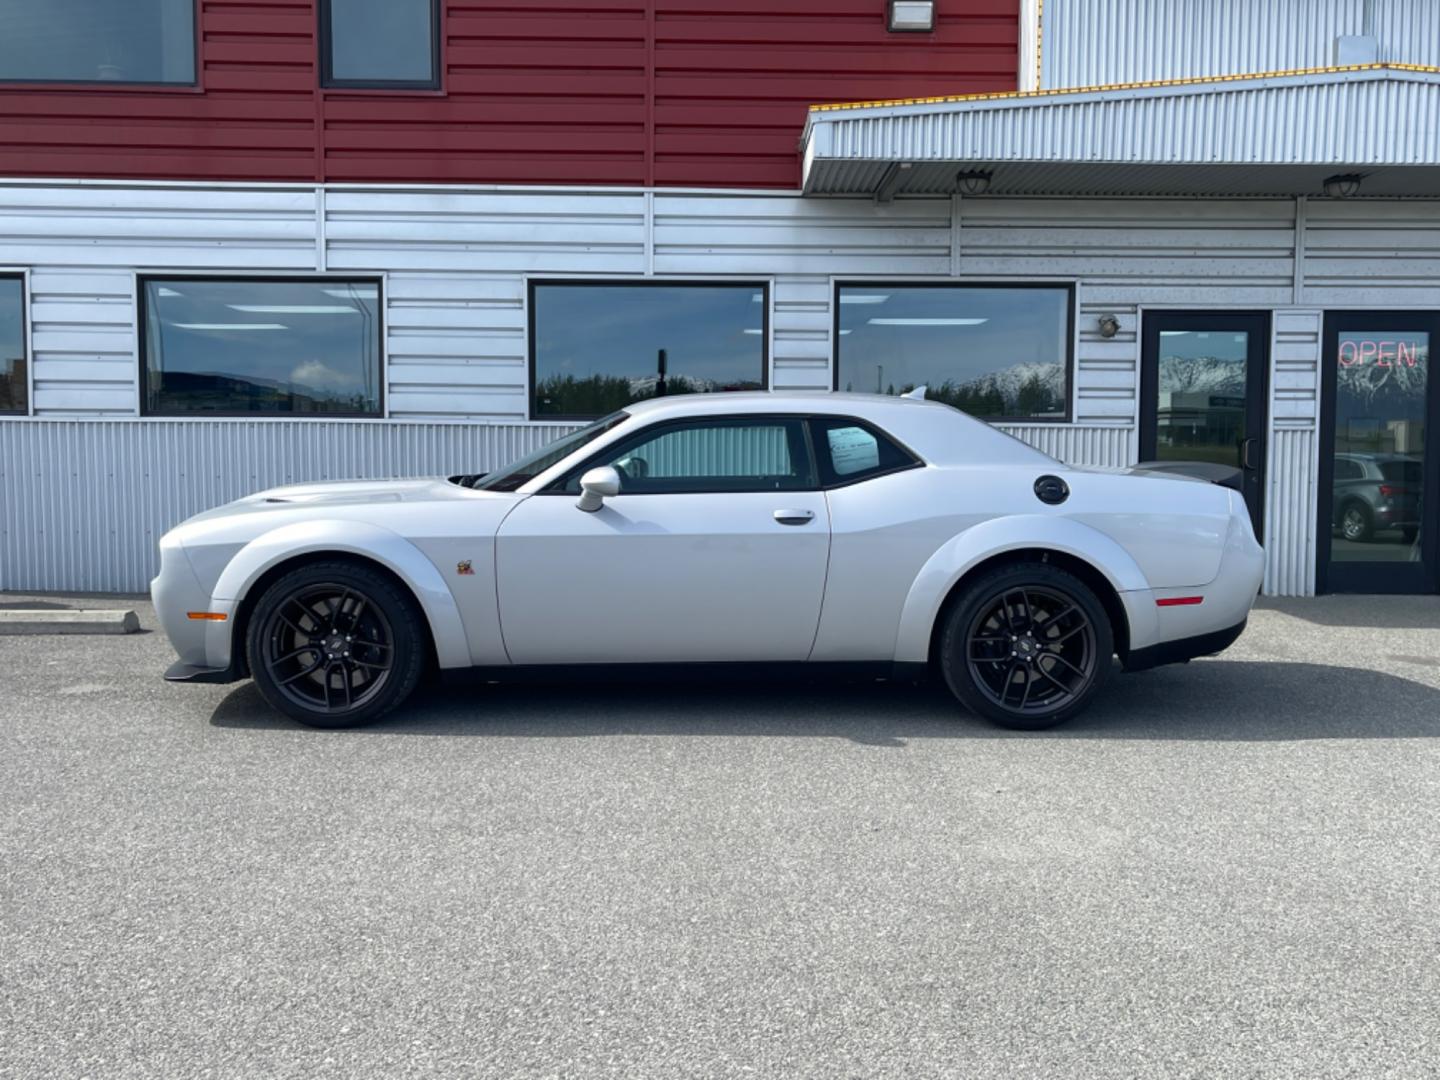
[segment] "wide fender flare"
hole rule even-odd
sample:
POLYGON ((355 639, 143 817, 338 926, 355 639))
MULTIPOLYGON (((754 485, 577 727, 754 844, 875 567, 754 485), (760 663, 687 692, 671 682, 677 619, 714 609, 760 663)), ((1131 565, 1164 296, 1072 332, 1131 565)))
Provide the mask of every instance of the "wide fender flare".
MULTIPOLYGON (((410 588, 429 623, 440 668, 467 667, 471 662, 466 634, 457 603, 437 568, 416 546, 396 532, 371 523, 323 519, 282 526, 251 540, 230 560, 215 586, 213 595, 218 604, 236 608, 257 580, 270 569, 295 557, 318 553, 357 556, 384 565, 410 588)), ((220 659, 228 664, 229 656, 220 659)))
POLYGON ((1154 620, 1153 610, 1133 601, 1136 596, 1148 596, 1149 583, 1133 557, 1112 538, 1093 527, 1070 518, 1026 514, 996 518, 967 529, 942 545, 920 569, 907 595, 902 612, 897 636, 896 659, 902 662, 928 662, 933 627, 944 601, 958 581, 982 562, 1011 551, 1038 549, 1061 552, 1083 560, 1102 574, 1118 594, 1126 613, 1131 644, 1149 642, 1155 630, 1142 620, 1154 620))

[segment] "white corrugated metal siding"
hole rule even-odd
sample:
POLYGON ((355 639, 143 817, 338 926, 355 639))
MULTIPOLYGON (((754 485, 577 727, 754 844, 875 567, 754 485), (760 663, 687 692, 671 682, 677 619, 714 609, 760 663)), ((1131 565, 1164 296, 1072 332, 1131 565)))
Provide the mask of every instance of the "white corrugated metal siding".
POLYGON ((1135 462, 1133 429, 1126 427, 1082 427, 1063 425, 1000 425, 1001 429, 1068 464, 1108 467, 1122 467, 1135 462))
POLYGON ((1271 432, 1267 466, 1270 478, 1265 511, 1267 564, 1263 589, 1268 595, 1303 596, 1314 593, 1317 451, 1316 431, 1312 428, 1283 428, 1271 432))
POLYGON ((1307 203, 1303 275, 1303 300, 1310 304, 1334 307, 1440 306, 1440 216, 1433 201, 1382 202, 1333 200, 1312 200, 1307 203))
MULTIPOLYGON (((1364 11, 1367 0, 1045 0, 1043 8, 1042 88, 1062 88, 1315 68, 1333 64, 1335 37, 1365 33, 1364 11)), ((1440 66, 1440 5, 1431 0, 1368 0, 1374 11, 1370 31, 1377 39, 1380 62, 1440 66)))
POLYGON ((575 426, 547 424, 406 424, 330 421, 296 421, 33 420, 0 422, 0 590, 144 591, 156 569, 156 545, 163 532, 195 513, 263 489, 287 483, 355 478, 391 478, 488 471, 524 455, 575 426))
POLYGON ((1072 464, 1124 465, 1135 459, 1140 322, 1149 308, 1276 309, 1271 406, 1275 431, 1269 489, 1270 591, 1301 594, 1312 588, 1314 475, 1290 464, 1314 453, 1321 307, 1440 306, 1440 200, 1308 200, 1298 282, 1294 199, 903 199, 879 208, 867 199, 810 200, 787 194, 719 193, 511 193, 330 190, 323 201, 334 218, 319 228, 316 191, 0 183, 0 265, 30 268, 38 420, 0 420, 0 587, 138 589, 148 580, 158 533, 197 510, 269 485, 300 479, 411 475, 492 468, 567 427, 527 424, 524 307, 526 274, 693 277, 737 276, 771 282, 771 385, 820 391, 830 387, 834 285, 837 280, 1069 281, 1077 288, 1075 424, 1017 426, 1019 436, 1072 464), (386 273, 391 422, 139 420, 137 406, 133 281, 135 270, 291 271, 322 267, 386 273), (1120 320, 1119 334, 1101 338, 1097 320, 1108 313, 1120 320))
POLYGON ((1265 545, 1268 556, 1264 588, 1271 595, 1300 596, 1314 593, 1317 453, 1318 449, 1319 386, 1323 323, 1323 311, 1294 309, 1275 313, 1272 322, 1268 459, 1266 463, 1265 545))

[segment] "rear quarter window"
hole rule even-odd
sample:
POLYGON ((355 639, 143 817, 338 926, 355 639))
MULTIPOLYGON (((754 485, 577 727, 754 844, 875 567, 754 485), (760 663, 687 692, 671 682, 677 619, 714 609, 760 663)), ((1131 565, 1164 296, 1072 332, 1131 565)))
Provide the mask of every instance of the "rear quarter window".
POLYGON ((849 418, 816 418, 811 421, 811 433, 822 486, 830 487, 853 483, 921 464, 917 458, 884 433, 869 424, 849 418))

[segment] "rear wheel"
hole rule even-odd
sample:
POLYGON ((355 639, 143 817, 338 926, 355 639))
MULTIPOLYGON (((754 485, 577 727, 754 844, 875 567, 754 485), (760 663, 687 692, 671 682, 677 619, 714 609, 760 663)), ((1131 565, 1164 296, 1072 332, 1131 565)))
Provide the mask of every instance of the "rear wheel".
POLYGON ((247 649, 249 667, 257 687, 271 706, 304 724, 326 728, 350 727, 376 720, 406 700, 419 680, 425 657, 423 617, 413 599, 385 575, 363 566, 340 561, 306 565, 282 576, 263 592, 250 618, 247 649))
POLYGON ((1105 682, 1112 666, 1113 632, 1103 606, 1091 589, 1070 573, 1048 564, 1027 563, 1001 568, 976 581, 950 610, 942 633, 939 660, 948 686, 966 708, 1003 726, 1023 730, 1039 730, 1063 722, 1083 710, 1105 682))

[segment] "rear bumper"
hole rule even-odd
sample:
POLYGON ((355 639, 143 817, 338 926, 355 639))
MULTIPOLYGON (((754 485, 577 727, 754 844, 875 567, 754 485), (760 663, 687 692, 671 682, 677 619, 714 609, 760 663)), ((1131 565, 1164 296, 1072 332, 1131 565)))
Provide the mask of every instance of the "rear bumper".
POLYGON ((1124 658, 1124 670, 1128 672, 1141 671, 1167 664, 1180 663, 1199 657, 1217 654, 1227 648, 1237 640, 1246 628, 1248 617, 1233 626, 1217 631, 1163 642, 1144 648, 1133 650, 1124 658))
POLYGON ((1374 510, 1374 521, 1377 526, 1382 527, 1397 528, 1418 527, 1420 517, 1418 507, 1405 504, 1399 506, 1379 507, 1374 510))

